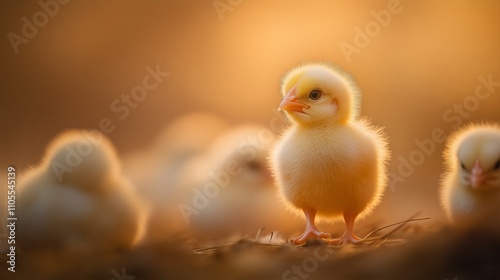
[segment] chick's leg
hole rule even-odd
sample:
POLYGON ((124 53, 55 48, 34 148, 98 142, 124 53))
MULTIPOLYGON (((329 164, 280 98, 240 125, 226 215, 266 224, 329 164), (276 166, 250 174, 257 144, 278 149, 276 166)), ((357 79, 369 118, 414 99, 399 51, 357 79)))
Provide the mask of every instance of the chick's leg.
POLYGON ((328 240, 329 245, 330 244, 340 244, 342 245, 350 243, 356 243, 360 241, 362 239, 355 235, 353 230, 354 224, 354 222, 358 214, 348 213, 350 212, 344 212, 343 215, 346 227, 344 234, 338 239, 334 239, 328 240))
POLYGON ((306 228, 303 234, 298 237, 291 240, 294 244, 301 244, 305 243, 306 240, 312 238, 331 238, 330 234, 318 231, 318 230, 315 225, 315 220, 316 210, 311 208, 304 208, 303 210, 306 217, 306 228))

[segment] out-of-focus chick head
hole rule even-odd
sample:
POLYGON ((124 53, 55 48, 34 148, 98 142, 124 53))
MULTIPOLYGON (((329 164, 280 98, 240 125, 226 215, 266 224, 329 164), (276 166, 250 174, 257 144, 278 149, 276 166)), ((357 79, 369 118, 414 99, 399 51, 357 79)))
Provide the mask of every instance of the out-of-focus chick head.
POLYGON ((360 91, 356 83, 352 77, 337 66, 332 64, 324 63, 314 63, 300 66, 292 70, 284 76, 281 88, 281 92, 284 97, 280 105, 279 109, 284 110, 291 119, 299 124, 311 124, 324 122, 333 123, 345 123, 352 120, 357 119, 361 102, 360 91))
POLYGON ((211 163, 210 166, 214 173, 224 172, 230 175, 230 184, 242 187, 247 186, 253 188, 257 186, 264 186, 271 185, 272 181, 270 173, 268 170, 267 160, 267 156, 274 141, 274 134, 267 128, 256 125, 244 125, 231 130, 221 135, 213 145, 208 155, 211 163))
POLYGON ((47 167, 48 172, 54 176, 61 184, 68 185, 76 185, 84 188, 91 189, 100 186, 99 182, 103 182, 112 177, 119 174, 120 166, 116 152, 110 141, 101 133, 95 130, 90 131, 74 130, 70 130, 56 137, 48 147, 44 163, 47 167))
POLYGON ((462 184, 461 185, 476 191, 485 191, 497 188, 500 188, 500 127, 497 125, 470 125, 452 136, 444 155, 447 160, 447 166, 450 172, 456 171, 458 178, 462 184))

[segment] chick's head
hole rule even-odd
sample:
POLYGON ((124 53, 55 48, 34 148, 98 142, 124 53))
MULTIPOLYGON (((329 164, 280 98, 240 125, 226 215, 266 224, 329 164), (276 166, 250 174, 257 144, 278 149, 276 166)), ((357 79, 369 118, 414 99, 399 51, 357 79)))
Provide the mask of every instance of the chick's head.
POLYGON ((358 118, 360 103, 360 92, 356 83, 351 76, 335 65, 323 63, 301 65, 287 73, 283 79, 281 91, 284 98, 281 103, 279 109, 284 110, 290 119, 298 124, 307 125, 318 123, 345 123, 358 118))
POLYGON ((270 130, 264 127, 257 125, 244 125, 228 131, 218 138, 213 145, 207 157, 212 162, 211 167, 214 174, 226 173, 231 185, 235 185, 241 188, 249 188, 254 189, 258 187, 266 187, 272 184, 272 179, 267 164, 267 155, 272 145, 274 136, 270 130))
POLYGON ((108 179, 119 174, 120 165, 114 148, 110 141, 101 133, 97 131, 71 130, 64 133, 59 136, 49 145, 46 156, 45 162, 47 170, 55 180, 62 184, 69 185, 78 186, 89 190, 99 188, 108 179))
POLYGON ((450 170, 455 169, 462 186, 469 188, 474 191, 485 191, 500 188, 500 127, 492 125, 485 125, 477 126, 471 125, 457 134, 450 145, 446 153, 450 154, 446 157, 451 159, 448 163, 450 170))

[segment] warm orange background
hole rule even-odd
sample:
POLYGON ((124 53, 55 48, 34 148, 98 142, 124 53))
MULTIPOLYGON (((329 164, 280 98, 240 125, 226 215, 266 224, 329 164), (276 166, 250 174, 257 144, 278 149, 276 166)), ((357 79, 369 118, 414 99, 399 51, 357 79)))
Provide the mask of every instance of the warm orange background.
MULTIPOLYGON (((407 158, 416 147, 414 141, 430 137, 434 129, 452 130, 454 122, 443 120, 443 114, 457 103, 461 104, 479 85, 478 76, 486 77, 491 73, 493 81, 500 81, 500 1, 401 1, 402 12, 392 16, 391 20, 349 63, 339 47, 342 42, 353 44, 356 27, 363 29, 373 18, 371 12, 386 9, 388 1, 292 1, 288 0, 268 1, 261 0, 243 1, 220 19, 210 0, 188 1, 143 0, 139 1, 73 1, 61 6, 58 14, 15 54, 7 38, 9 32, 20 33, 23 15, 29 18, 40 9, 36 1, 5 1, 0 4, 1 63, 0 70, 0 126, 1 136, 0 165, 15 164, 20 171, 40 160, 46 145, 58 132, 70 128, 96 128, 103 117, 110 117, 118 127, 109 136, 122 154, 145 145, 172 119, 189 111, 204 110, 218 114, 235 124, 251 121, 267 125, 280 99, 279 90, 280 78, 285 71, 300 63, 315 60, 327 60, 337 63, 355 76, 364 94, 362 112, 379 125, 384 126, 390 136, 393 155, 390 171, 396 174, 402 158, 407 158), (156 89, 122 122, 110 109, 111 102, 142 82, 148 64, 154 68, 156 64, 171 75, 156 89)), ((436 150, 406 180, 388 192, 378 214, 391 213, 403 219, 419 210, 429 215, 440 213, 437 196, 443 144, 436 144, 436 150)), ((500 86, 487 101, 482 101, 464 122, 485 120, 500 121, 500 86)))

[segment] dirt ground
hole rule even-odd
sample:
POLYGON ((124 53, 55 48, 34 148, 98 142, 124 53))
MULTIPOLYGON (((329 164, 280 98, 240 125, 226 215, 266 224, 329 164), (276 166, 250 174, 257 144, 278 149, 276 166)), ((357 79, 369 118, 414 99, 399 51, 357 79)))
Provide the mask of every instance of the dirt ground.
MULTIPOLYGON (((430 220, 417 219, 393 225, 375 232, 359 244, 342 246, 328 245, 321 240, 312 241, 300 246, 292 245, 285 240, 272 237, 264 230, 256 237, 241 238, 235 241, 211 241, 194 240, 184 236, 171 236, 165 242, 139 246, 130 251, 106 256, 101 255, 75 259, 68 256, 35 256, 20 254, 17 258, 16 272, 12 273, 4 269, 0 272, 1 279, 124 279, 273 279, 293 280, 314 279, 435 279, 446 280, 485 279, 500 279, 500 232, 490 228, 471 227, 467 229, 454 228, 432 224, 430 220)), ((5 254, 1 261, 5 264, 5 254)))

